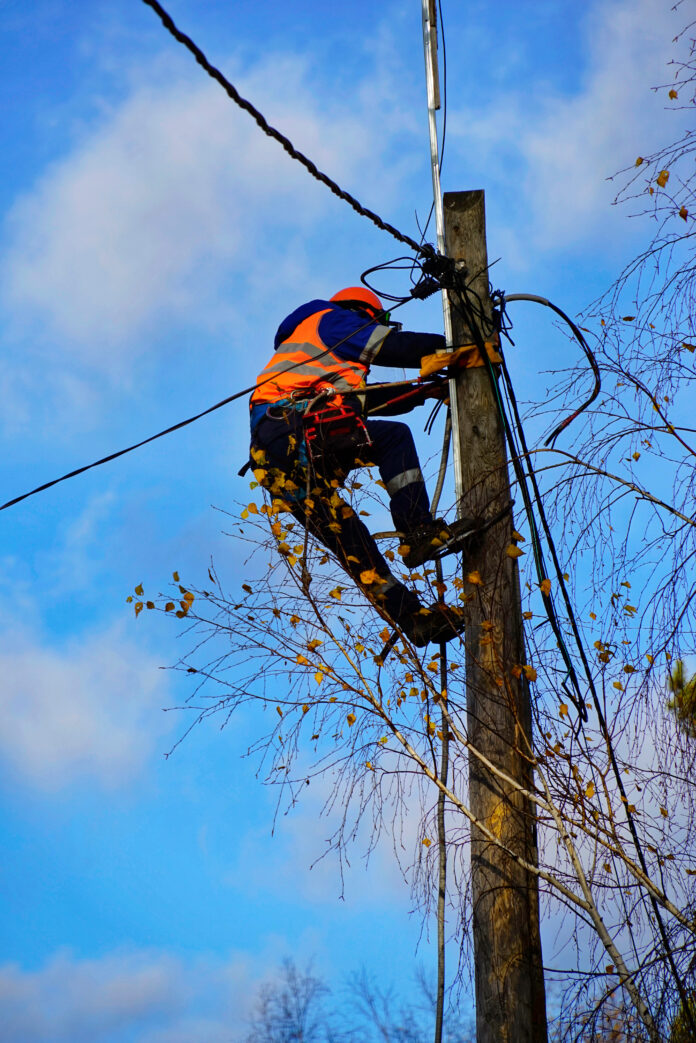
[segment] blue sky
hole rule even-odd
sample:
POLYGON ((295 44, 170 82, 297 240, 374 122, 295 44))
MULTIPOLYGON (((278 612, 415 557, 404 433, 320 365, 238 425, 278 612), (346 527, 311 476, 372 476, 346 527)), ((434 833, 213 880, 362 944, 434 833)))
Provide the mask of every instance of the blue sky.
MULTIPOLYGON (((161 710, 181 703, 189 690, 179 675, 161 669, 179 656, 173 621, 146 613, 136 621, 124 600, 136 583, 162 590, 175 568, 191 583, 203 582, 211 556, 230 588, 245 578, 244 550, 221 531, 229 527, 215 507, 236 512, 249 487, 236 473, 246 454, 246 407, 241 401, 155 444, 2 513, 0 809, 4 840, 0 993, 9 1015, 0 1029, 0 1040, 27 1043, 49 1040, 166 1043, 227 1040, 243 1027, 250 996, 263 976, 289 953, 314 964, 334 984, 363 965, 382 981, 405 981, 418 962, 432 966, 432 952, 387 843, 376 850, 366 868, 357 843, 343 898, 336 860, 316 862, 330 832, 317 791, 271 834, 274 799, 243 755, 258 724, 249 715, 223 731, 208 723, 164 759, 183 729, 182 715, 161 710)), ((400 247, 309 178, 228 101, 139 1, 0 0, 5 114, 0 131, 0 373, 3 500, 159 430, 250 384, 265 362, 277 324, 298 303, 357 281, 361 270, 400 254, 400 247)), ((659 0, 454 4, 444 0, 449 101, 443 189, 486 189, 489 250, 496 286, 546 295, 575 315, 606 286, 635 248, 641 229, 613 207, 609 176, 661 141, 664 103, 649 88, 662 81, 679 19, 659 0)), ((171 16, 274 124, 365 205, 416 238, 431 201, 419 2, 333 4, 171 0, 171 16)), ((521 307, 511 367, 524 397, 543 396, 546 370, 570 349, 546 318, 521 307)), ((441 329, 439 305, 408 305, 401 315, 409 328, 441 329)))

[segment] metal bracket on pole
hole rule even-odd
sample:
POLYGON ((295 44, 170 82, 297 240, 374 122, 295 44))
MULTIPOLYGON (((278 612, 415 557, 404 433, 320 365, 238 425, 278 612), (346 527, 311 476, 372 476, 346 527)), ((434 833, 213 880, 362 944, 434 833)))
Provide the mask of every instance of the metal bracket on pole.
MULTIPOLYGON (((444 214, 440 176, 440 164, 436 112, 440 105, 439 76, 437 62, 437 22, 435 0, 422 0, 424 52, 425 58, 433 198, 437 235, 437 247, 440 254, 445 255, 445 237, 444 214)), ((458 415, 457 386, 456 380, 450 378, 449 385, 450 407, 452 414, 453 452, 455 479, 455 491, 458 514, 462 511, 463 479, 458 415)), ((448 349, 453 348, 453 339, 450 301, 446 290, 441 290, 445 336, 448 349)))

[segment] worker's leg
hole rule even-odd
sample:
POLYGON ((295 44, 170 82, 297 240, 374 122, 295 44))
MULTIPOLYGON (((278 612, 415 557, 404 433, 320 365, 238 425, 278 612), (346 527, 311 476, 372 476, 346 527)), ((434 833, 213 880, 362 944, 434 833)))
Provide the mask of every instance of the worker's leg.
POLYGON ((305 503, 293 505, 293 513, 338 559, 355 582, 379 608, 383 610, 398 624, 404 617, 417 613, 421 606, 418 596, 395 578, 372 536, 349 505, 337 493, 336 489, 329 489, 326 496, 313 497, 311 510, 305 503))
POLYGON ((306 497, 307 473, 298 451, 301 441, 301 420, 298 414, 290 414, 284 418, 265 417, 254 431, 253 447, 264 451, 265 456, 263 484, 276 495, 288 503, 295 517, 338 558, 346 571, 375 603, 397 622, 404 617, 418 612, 421 605, 417 596, 394 577, 370 533, 349 505, 325 479, 315 475, 311 477, 309 504, 306 497), (296 490, 284 485, 288 478, 296 490), (277 474, 282 475, 281 482, 277 482, 277 474))
POLYGON ((431 518, 428 498, 412 434, 408 426, 399 422, 369 419, 366 426, 373 443, 369 450, 371 460, 378 465, 390 499, 390 508, 395 526, 404 539, 399 552, 406 567, 412 569, 431 559, 446 544, 452 548, 458 536, 470 543, 477 525, 475 519, 463 518, 451 523, 431 518))
POLYGON ((430 523, 430 505, 412 434, 408 425, 397 421, 368 420, 366 424, 372 443, 369 452, 370 458, 378 467, 390 499, 390 508, 395 527, 399 532, 408 533, 430 523))

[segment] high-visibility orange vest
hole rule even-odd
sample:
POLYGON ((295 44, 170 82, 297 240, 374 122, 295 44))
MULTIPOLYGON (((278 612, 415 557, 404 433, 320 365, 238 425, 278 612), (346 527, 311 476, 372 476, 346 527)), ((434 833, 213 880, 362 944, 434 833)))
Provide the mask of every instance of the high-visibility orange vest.
POLYGON ((369 366, 361 362, 343 359, 334 354, 321 339, 318 330, 321 319, 332 309, 324 309, 309 316, 298 325, 287 340, 283 341, 257 379, 257 387, 251 397, 251 406, 261 403, 272 403, 288 399, 294 394, 298 399, 304 392, 309 399, 326 387, 332 387, 341 392, 347 393, 356 392, 364 385, 369 366))

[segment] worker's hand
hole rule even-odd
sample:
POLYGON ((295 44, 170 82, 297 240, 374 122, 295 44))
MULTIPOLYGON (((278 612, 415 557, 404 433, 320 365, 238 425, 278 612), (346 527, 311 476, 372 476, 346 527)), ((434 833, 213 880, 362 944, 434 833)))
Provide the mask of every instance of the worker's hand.
MULTIPOLYGON (((425 356, 421 359, 421 365, 420 374, 421 378, 429 376, 446 368, 453 372, 462 369, 484 365, 479 349, 473 345, 463 345, 449 352, 433 354, 425 356)), ((495 349, 497 342, 497 335, 494 341, 486 342, 486 350, 490 361, 497 364, 503 360, 495 349)))
POLYGON ((437 399, 441 401, 445 401, 448 399, 449 387, 447 381, 441 381, 428 384, 423 386, 423 394, 425 399, 437 399))

